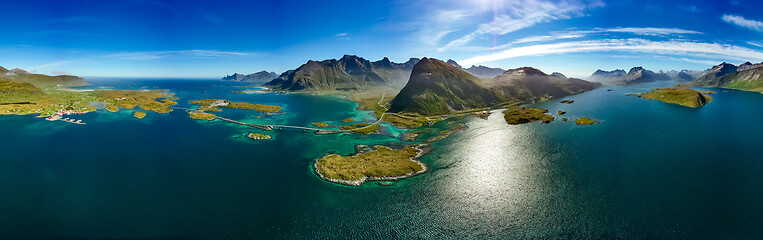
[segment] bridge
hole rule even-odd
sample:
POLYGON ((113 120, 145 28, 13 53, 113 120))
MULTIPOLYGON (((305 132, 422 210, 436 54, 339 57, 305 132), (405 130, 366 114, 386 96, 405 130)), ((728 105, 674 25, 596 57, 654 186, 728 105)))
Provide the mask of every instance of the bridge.
MULTIPOLYGON (((217 116, 215 118, 225 121, 237 124, 242 125, 248 126, 268 131, 289 129, 300 130, 306 133, 310 132, 318 134, 329 134, 342 133, 353 132, 350 130, 335 130, 323 129, 307 127, 296 126, 282 125, 273 125, 255 124, 247 123, 235 120, 217 116)), ((367 126, 353 129, 351 130, 360 130, 377 125, 382 121, 385 114, 388 109, 381 104, 385 96, 384 92, 382 97, 378 103, 385 110, 376 122, 367 126)), ((193 109, 178 107, 174 107, 172 108, 185 110, 190 111, 195 111, 198 109, 193 109)))

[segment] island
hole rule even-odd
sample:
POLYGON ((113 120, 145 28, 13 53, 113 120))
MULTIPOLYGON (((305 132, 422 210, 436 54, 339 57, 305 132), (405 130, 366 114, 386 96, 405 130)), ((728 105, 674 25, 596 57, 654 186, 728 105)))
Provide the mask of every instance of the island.
POLYGON ((591 119, 587 117, 580 117, 580 118, 575 120, 575 123, 578 125, 591 125, 597 123, 599 123, 598 122, 591 119))
POLYGON ((461 123, 450 129, 444 130, 440 132, 440 135, 430 138, 425 141, 426 143, 430 143, 447 138, 448 137, 457 131, 461 130, 466 129, 466 125, 462 123, 461 123))
POLYGON ((574 100, 562 100, 564 101, 560 101, 560 103, 563 103, 570 104, 574 103, 574 100))
POLYGON ((554 120, 556 117, 546 114, 549 111, 545 109, 529 108, 515 107, 517 108, 512 108, 503 112, 505 120, 508 124, 513 125, 521 124, 526 123, 538 121, 542 121, 542 123, 548 123, 554 120))
POLYGON ((133 116, 139 119, 140 119, 144 118, 147 114, 145 112, 141 112, 137 111, 139 112, 134 112, 133 116))
POLYGON ((341 120, 341 122, 354 122, 356 121, 352 118, 348 118, 341 120))
POLYGON ((559 110, 558 113, 558 115, 562 115, 566 114, 566 111, 563 111, 559 110))
POLYGON ((380 127, 379 128, 378 124, 374 124, 360 123, 362 124, 358 124, 343 126, 341 126, 341 129, 350 131, 354 133, 366 135, 373 133, 378 131, 380 127))
POLYGON ((638 94, 626 94, 630 96, 636 96, 645 99, 653 99, 668 103, 681 105, 683 106, 695 108, 701 107, 709 103, 714 99, 707 94, 712 94, 715 92, 709 91, 699 91, 687 88, 677 87, 669 87, 665 88, 661 88, 651 89, 654 91, 638 94))
POLYGON ((247 137, 251 139, 258 140, 265 140, 273 138, 269 135, 256 133, 249 133, 248 135, 247 133, 247 137))
POLYGON ((213 114, 208 113, 201 111, 195 110, 197 111, 191 111, 189 112, 189 116, 194 119, 203 120, 213 120, 217 118, 217 116, 213 114))
POLYGON ((275 105, 253 104, 245 102, 232 102, 227 100, 217 99, 203 99, 199 100, 191 101, 192 104, 199 105, 199 110, 204 111, 221 111, 220 107, 240 109, 245 109, 258 111, 263 112, 272 113, 281 111, 283 109, 279 106, 275 105))
POLYGON ((425 152, 421 149, 424 145, 414 145, 399 149, 394 149, 384 146, 374 146, 372 150, 363 152, 359 150, 355 155, 346 156, 331 154, 325 155, 319 158, 315 161, 314 168, 317 175, 322 179, 335 183, 353 186, 361 186, 367 181, 386 181, 397 180, 414 176, 426 172, 428 169, 427 165, 417 160, 425 152))
POLYGON ((329 125, 328 123, 324 122, 315 122, 311 124, 317 127, 328 127, 329 125))

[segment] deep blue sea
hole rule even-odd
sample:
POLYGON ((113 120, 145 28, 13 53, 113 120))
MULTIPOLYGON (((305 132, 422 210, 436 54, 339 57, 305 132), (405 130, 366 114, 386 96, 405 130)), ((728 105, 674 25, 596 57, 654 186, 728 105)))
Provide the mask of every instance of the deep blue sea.
MULTIPOLYGON (((507 125, 498 111, 485 120, 471 116, 451 120, 465 123, 469 128, 431 145, 435 150, 420 159, 431 167, 430 172, 386 186, 370 182, 361 187, 348 187, 320 180, 310 167, 315 159, 327 153, 352 154, 356 144, 381 144, 400 146, 399 133, 406 131, 385 125, 385 135, 313 135, 298 131, 268 132, 274 139, 261 141, 247 139, 244 134, 260 130, 220 121, 191 120, 183 109, 164 114, 149 112, 145 119, 132 118, 132 109, 113 113, 102 110, 74 117, 88 124, 82 125, 46 121, 32 116, 0 116, 0 239, 270 239, 274 238, 421 239, 522 239, 529 238, 680 239, 763 239, 763 158, 761 154, 763 130, 763 93, 716 89, 711 104, 695 109, 625 95, 675 83, 661 83, 604 88, 569 97, 576 102, 562 105, 557 99, 529 106, 566 111, 571 120, 584 115, 602 123, 583 127, 558 120, 548 124, 507 125)), ((285 115, 263 116, 253 111, 226 109, 218 115, 247 122, 308 126, 310 122, 325 121, 335 123, 344 118, 374 120, 368 112, 354 110, 357 105, 339 97, 295 94, 233 94, 229 91, 249 89, 230 82, 197 80, 135 79, 86 79, 95 86, 123 89, 168 89, 179 97, 179 107, 192 107, 188 101, 207 97, 283 106, 285 115)), ((424 129, 438 131, 449 127, 445 121, 424 129)))

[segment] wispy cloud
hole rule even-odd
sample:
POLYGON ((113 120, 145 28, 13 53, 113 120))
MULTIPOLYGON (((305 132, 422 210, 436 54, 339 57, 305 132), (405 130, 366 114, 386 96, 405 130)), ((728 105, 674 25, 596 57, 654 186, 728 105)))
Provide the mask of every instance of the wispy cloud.
POLYGON ((690 5, 692 6, 681 6, 680 9, 684 11, 697 13, 702 11, 695 5, 690 5))
POLYGON ((630 39, 611 39, 567 42, 519 47, 507 49, 500 52, 474 57, 459 61, 465 65, 470 65, 504 59, 526 56, 536 56, 541 55, 580 52, 613 51, 622 51, 643 52, 684 56, 689 55, 693 53, 706 54, 719 57, 727 57, 763 60, 763 52, 756 51, 748 48, 724 44, 674 40, 668 41, 653 41, 645 39, 632 38, 630 39))
POLYGON ((520 0, 504 3, 503 9, 508 9, 508 12, 497 14, 490 22, 481 24, 473 31, 457 39, 451 41, 447 44, 439 48, 438 51, 444 51, 454 47, 462 46, 481 36, 488 35, 503 35, 523 29, 535 25, 539 23, 562 19, 567 19, 583 15, 583 11, 587 9, 603 6, 602 2, 585 3, 576 1, 574 2, 570 1, 552 2, 540 0, 520 0))
POLYGON ((750 41, 745 42, 750 45, 758 47, 763 48, 763 43, 754 42, 750 41))
POLYGON ((177 51, 149 51, 127 52, 105 55, 109 58, 115 58, 129 60, 147 60, 160 59, 179 56, 182 57, 208 58, 227 57, 247 57, 261 55, 257 53, 241 52, 210 50, 181 50, 177 51))
POLYGON ((644 28, 626 27, 628 28, 621 27, 619 28, 597 28, 590 30, 559 31, 552 32, 548 35, 531 36, 516 40, 508 44, 493 48, 491 49, 501 49, 516 44, 524 43, 545 42, 566 39, 581 38, 596 34, 607 33, 627 33, 645 36, 666 36, 688 34, 702 34, 702 32, 675 28, 652 28, 650 27, 644 28))
POLYGON ((742 16, 738 15, 727 14, 722 16, 722 20, 728 23, 736 25, 742 27, 751 29, 756 31, 763 32, 763 22, 755 20, 747 19, 742 16))
POLYGON ((337 33, 339 34, 335 34, 335 36, 340 37, 345 36, 349 33, 337 33))

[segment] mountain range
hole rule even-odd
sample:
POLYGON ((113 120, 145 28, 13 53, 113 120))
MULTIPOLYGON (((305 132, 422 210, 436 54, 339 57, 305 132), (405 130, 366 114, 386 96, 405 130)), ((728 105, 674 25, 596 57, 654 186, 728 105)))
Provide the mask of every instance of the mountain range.
POLYGON ((707 73, 692 83, 696 86, 707 87, 714 87, 734 89, 749 91, 763 92, 763 63, 754 64, 747 62, 738 66, 724 62, 715 66, 714 66, 706 71, 707 73))
POLYGON ((483 108, 499 107, 509 104, 526 103, 547 98, 561 97, 579 93, 600 87, 601 83, 590 82, 579 79, 561 77, 557 75, 548 75, 537 69, 526 67, 507 70, 502 74, 493 78, 480 78, 453 64, 430 58, 424 58, 414 66, 408 83, 391 102, 390 111, 431 115, 447 114, 456 111, 483 108))
POLYGON ((278 74, 274 72, 268 72, 263 70, 263 71, 258 72, 246 75, 241 74, 237 73, 223 77, 222 80, 229 81, 252 82, 267 82, 272 80, 278 77, 278 74))
POLYGON ((0 81, 11 81, 16 82, 29 83, 39 88, 56 87, 63 87, 84 86, 89 84, 84 79, 76 76, 66 75, 49 76, 47 75, 30 73, 24 70, 16 68, 9 70, 0 66, 0 81))
POLYGON ((332 59, 320 61, 309 61, 296 69, 286 71, 265 85, 275 89, 294 91, 307 90, 361 90, 370 88, 383 86, 398 89, 402 88, 407 82, 414 65, 420 60, 416 58, 412 58, 408 61, 404 63, 396 63, 392 62, 386 57, 381 60, 374 62, 365 59, 354 55, 344 55, 340 60, 332 59))

